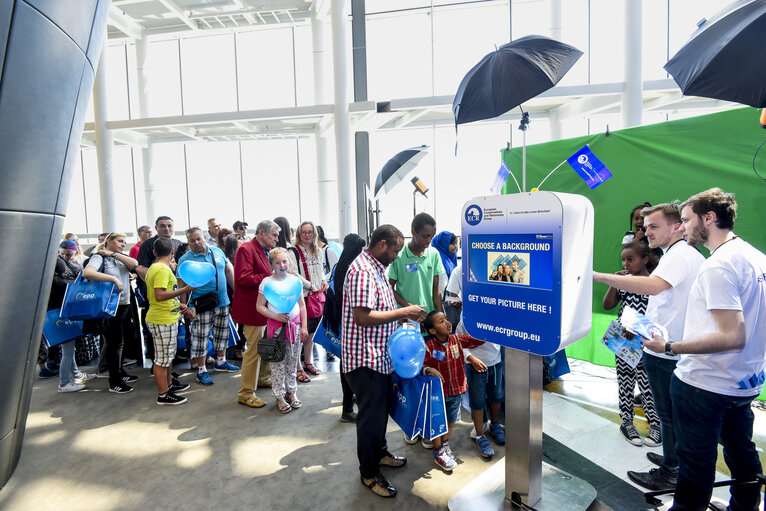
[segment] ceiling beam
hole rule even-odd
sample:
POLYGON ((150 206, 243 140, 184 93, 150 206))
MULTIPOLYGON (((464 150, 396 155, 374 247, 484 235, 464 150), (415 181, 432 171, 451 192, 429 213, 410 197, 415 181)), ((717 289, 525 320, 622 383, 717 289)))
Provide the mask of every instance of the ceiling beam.
POLYGON ((164 6, 174 15, 193 30, 199 30, 199 28, 183 11, 174 0, 158 0, 164 6))
POLYGON ((576 100, 570 101, 558 107, 551 109, 551 114, 561 120, 577 117, 587 116, 612 107, 621 103, 622 94, 607 94, 605 95, 587 96, 576 100))
POLYGON ((135 40, 142 39, 144 36, 144 30, 142 26, 114 4, 112 4, 108 12, 108 23, 122 32, 129 37, 135 40))

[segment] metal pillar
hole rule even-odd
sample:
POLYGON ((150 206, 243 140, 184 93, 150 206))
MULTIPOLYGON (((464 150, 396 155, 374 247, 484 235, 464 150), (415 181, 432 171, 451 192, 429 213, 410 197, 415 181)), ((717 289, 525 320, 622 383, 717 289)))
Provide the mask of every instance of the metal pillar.
POLYGON ((343 237, 349 233, 357 232, 356 215, 355 178, 351 163, 351 150, 352 144, 349 109, 348 105, 347 68, 347 56, 348 50, 346 28, 346 19, 343 0, 332 0, 331 9, 333 52, 335 138, 338 178, 339 237, 343 237))
POLYGON ((112 232, 118 229, 116 212, 117 210, 116 187, 114 171, 112 162, 113 138, 107 127, 108 115, 107 100, 108 96, 107 85, 107 69, 106 65, 107 48, 106 39, 102 48, 96 75, 93 91, 95 126, 95 137, 98 165, 102 223, 102 230, 112 232))
POLYGON ((642 95, 642 0, 626 0, 625 5, 625 90, 622 97, 622 116, 624 128, 642 125, 642 110, 643 106, 642 95))

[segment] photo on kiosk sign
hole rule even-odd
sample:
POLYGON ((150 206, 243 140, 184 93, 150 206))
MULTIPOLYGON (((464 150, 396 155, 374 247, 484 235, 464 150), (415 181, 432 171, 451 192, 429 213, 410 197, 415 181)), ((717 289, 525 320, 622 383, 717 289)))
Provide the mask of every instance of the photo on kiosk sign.
POLYGON ((591 327, 592 292, 593 206, 584 196, 550 192, 535 192, 473 198, 464 205, 462 220, 464 284, 463 292, 464 324, 470 335, 490 342, 541 355, 550 355, 587 335, 591 327))

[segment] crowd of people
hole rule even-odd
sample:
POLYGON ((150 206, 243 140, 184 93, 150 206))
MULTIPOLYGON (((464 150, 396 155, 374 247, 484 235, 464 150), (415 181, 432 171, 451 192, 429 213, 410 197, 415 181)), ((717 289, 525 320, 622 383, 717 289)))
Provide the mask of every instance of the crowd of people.
MULTIPOLYGON (((437 438, 405 438, 432 451, 434 462, 446 472, 457 467, 448 437, 459 417, 461 397, 467 393, 474 427, 471 433, 480 456, 489 459, 495 454, 487 436, 500 446, 506 442, 500 418, 505 395, 503 353, 499 346, 468 337, 462 319, 462 265, 456 257, 460 239, 446 230, 438 234, 434 218, 423 212, 413 217, 410 242, 396 226, 380 225, 366 242, 356 234, 345 236, 340 257, 331 249, 320 227, 304 220, 294 232, 284 217, 260 221, 250 239, 245 221, 224 229, 213 217, 205 230, 194 226, 186 231, 186 244, 174 237, 173 219, 163 215, 156 220, 154 237, 149 226, 139 227, 139 242, 125 255, 126 235, 106 232, 86 262, 75 235, 67 235, 60 245, 49 309, 60 306, 64 289, 81 271, 87 279, 113 282, 120 292, 120 306, 102 332, 104 361, 111 393, 128 393, 136 377, 123 371, 123 348, 141 324, 147 358, 152 359, 158 405, 180 405, 188 399, 178 394, 189 388, 171 369, 177 350, 179 325, 186 325, 190 365, 200 386, 214 384, 206 365, 220 372, 242 372, 237 402, 248 407, 262 408, 267 402, 256 394, 257 387, 269 387, 277 410, 284 414, 301 407, 297 384, 320 372, 313 364, 312 337, 320 325, 341 338, 342 422, 355 423, 361 482, 379 496, 392 497, 398 493, 381 472, 381 467, 403 467, 407 459, 390 453, 386 439, 393 369, 386 342, 402 321, 419 322, 428 342, 423 374, 442 379, 449 428, 447 434, 437 438), (287 314, 271 303, 263 288, 295 275, 303 290, 294 308, 287 314), (208 262, 215 267, 215 279, 194 289, 176 274, 176 264, 187 261, 208 262), (281 363, 261 363, 258 346, 262 338, 271 339, 280 332, 286 338, 286 355, 281 363), (232 353, 242 364, 234 365, 225 357, 231 329, 237 329, 243 338, 232 353), (208 343, 212 333, 214 355, 210 361, 208 343)), ((675 489, 675 510, 705 509, 711 496, 719 440, 724 446, 724 456, 734 479, 751 479, 762 470, 752 439, 753 417, 749 404, 761 392, 765 378, 766 324, 766 256, 733 233, 737 205, 732 195, 713 188, 678 204, 640 205, 631 212, 631 230, 622 241, 622 270, 612 274, 594 272, 594 280, 610 286, 604 298, 604 309, 631 307, 667 328, 667 340, 657 336, 645 343, 642 360, 635 368, 616 359, 622 434, 633 445, 663 446, 662 456, 650 451, 648 459, 659 466, 647 472, 628 472, 630 479, 651 490, 675 489), (634 386, 651 428, 642 439, 634 424, 634 386), (712 252, 707 260, 696 248, 702 244, 712 252)), ((79 391, 90 376, 80 372, 66 343, 61 347, 60 392, 79 391)), ((758 499, 757 485, 732 486, 732 509, 755 509, 758 499)), ((519 283, 526 278, 515 263, 496 268, 496 279, 519 283)), ((52 376, 56 367, 42 363, 40 377, 52 376)))

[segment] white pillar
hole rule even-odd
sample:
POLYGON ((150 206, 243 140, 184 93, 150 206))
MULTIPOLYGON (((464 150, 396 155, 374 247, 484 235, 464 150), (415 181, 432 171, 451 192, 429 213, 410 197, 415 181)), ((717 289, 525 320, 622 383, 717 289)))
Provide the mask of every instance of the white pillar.
MULTIPOLYGON (((155 192, 155 188, 153 168, 153 143, 149 140, 146 147, 141 147, 141 158, 144 182, 145 214, 145 223, 149 225, 154 225, 155 220, 158 215, 156 209, 156 200, 159 198, 155 192)), ((150 81, 149 74, 148 57, 148 41, 146 37, 136 40, 136 59, 138 90, 138 99, 139 117, 143 119, 149 117, 149 100, 148 89, 150 81)))
POLYGON ((93 89, 95 136, 99 174, 99 184, 101 205, 102 231, 108 231, 112 232, 118 229, 116 213, 117 208, 115 179, 112 161, 113 138, 107 127, 108 115, 107 100, 108 96, 107 87, 107 47, 105 38, 98 65, 93 89))
MULTIPOLYGON (((334 213, 337 207, 337 173, 330 162, 331 152, 329 137, 318 129, 315 132, 315 139, 317 170, 317 179, 316 196, 312 198, 318 201, 319 207, 319 217, 316 221, 324 227, 326 235, 330 237, 338 237, 338 219, 334 213)), ((326 48, 325 29, 326 21, 323 14, 316 11, 317 2, 313 3, 311 21, 314 88, 314 104, 329 104, 332 100, 329 92, 328 79, 325 72, 327 68, 328 52, 326 48)))
POLYGON ((349 102, 347 79, 348 72, 347 61, 349 49, 347 38, 346 16, 344 10, 345 0, 332 0, 331 9, 333 51, 335 139, 338 181, 339 237, 343 238, 346 234, 357 232, 355 185, 355 175, 352 168, 352 159, 351 155, 352 143, 348 100, 349 102))
MULTIPOLYGON (((562 0, 550 0, 550 19, 551 29, 550 27, 551 38, 558 41, 562 41, 562 0)), ((558 109, 551 109, 549 117, 549 122, 550 136, 551 140, 558 140, 562 138, 562 125, 559 114, 558 109)))
POLYGON ((622 109, 623 128, 638 126, 642 125, 642 111, 643 107, 642 90, 642 0, 626 0, 625 7, 625 89, 622 99, 622 109))

